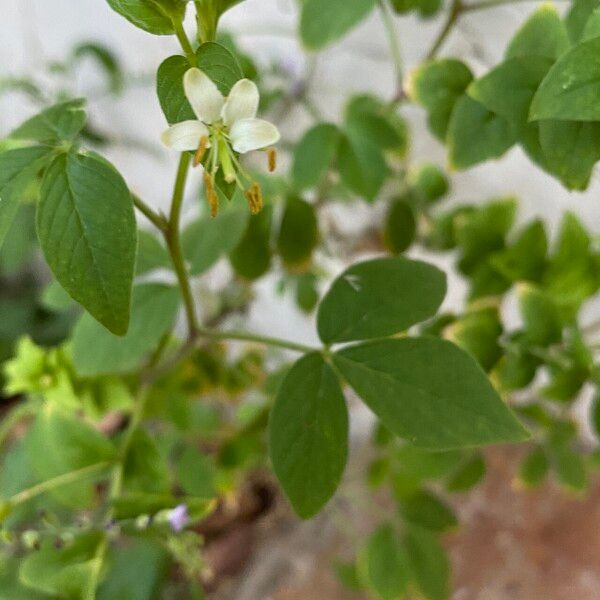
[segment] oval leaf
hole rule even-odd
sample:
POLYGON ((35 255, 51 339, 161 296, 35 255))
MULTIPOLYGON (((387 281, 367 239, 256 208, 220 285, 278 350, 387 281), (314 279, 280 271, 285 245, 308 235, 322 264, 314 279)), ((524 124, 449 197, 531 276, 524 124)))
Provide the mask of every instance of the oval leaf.
POLYGON ((434 315, 442 302, 446 292, 446 282, 444 273, 428 263, 397 257, 377 259, 354 265, 337 278, 321 303, 318 314, 318 330, 321 340, 327 344, 389 336, 396 334, 434 315))
POLYGON ((477 363, 467 354, 449 342, 435 338, 405 338, 376 341, 347 348, 334 355, 334 364, 355 391, 391 431, 418 446, 434 449, 447 449, 476 446, 495 443, 523 441, 528 438, 527 432, 498 395, 477 363))
POLYGON ((93 154, 70 154, 59 155, 45 172, 37 214, 37 227, 39 240, 47 261, 56 278, 65 290, 109 330, 118 335, 124 335, 128 328, 131 293, 137 243, 137 233, 132 198, 122 177, 109 163, 93 154))
POLYGON ((270 445, 270 454, 275 473, 296 512, 303 518, 309 518, 318 512, 331 497, 337 488, 346 464, 348 447, 348 415, 344 397, 336 376, 318 352, 304 357, 297 362, 283 381, 271 414, 269 427, 270 445))

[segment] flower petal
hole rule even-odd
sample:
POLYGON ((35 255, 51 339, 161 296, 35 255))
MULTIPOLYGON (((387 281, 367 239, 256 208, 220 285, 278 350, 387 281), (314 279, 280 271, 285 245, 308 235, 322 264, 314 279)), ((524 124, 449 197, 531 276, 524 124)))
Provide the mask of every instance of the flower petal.
POLYGON ((280 138, 280 134, 277 128, 269 122, 261 119, 250 118, 236 121, 231 128, 230 133, 230 137, 232 144, 234 150, 240 153, 245 153, 270 146, 278 142, 280 138))
POLYGON ((208 136, 208 129, 202 122, 195 120, 179 122, 171 127, 162 134, 161 139, 165 146, 180 151, 197 150, 200 140, 204 136, 208 136))
POLYGON ((191 68, 185 73, 183 81, 185 94, 194 112, 200 121, 209 124, 220 119, 225 100, 215 84, 204 72, 197 68, 191 68))
POLYGON ((223 108, 222 115, 223 120, 226 126, 230 126, 238 120, 247 119, 256 117, 259 104, 259 92, 257 86, 251 81, 247 79, 241 79, 232 88, 223 108))

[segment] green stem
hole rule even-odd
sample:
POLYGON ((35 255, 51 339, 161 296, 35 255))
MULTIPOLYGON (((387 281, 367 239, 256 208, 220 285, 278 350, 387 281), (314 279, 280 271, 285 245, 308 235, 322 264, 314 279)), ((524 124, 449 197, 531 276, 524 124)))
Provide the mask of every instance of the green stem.
POLYGON ((174 19, 173 23, 175 34, 191 66, 196 66, 196 55, 189 39, 186 33, 181 21, 175 21, 174 19))
POLYGON ((401 91, 403 80, 403 65, 402 54, 396 29, 393 17, 387 0, 378 0, 379 9, 381 14, 382 20, 386 30, 396 74, 397 89, 401 91))
POLYGON ((134 206, 153 224, 161 231, 165 230, 168 224, 164 216, 156 212, 142 200, 137 195, 133 195, 134 206))
POLYGON ((185 187, 191 159, 191 155, 186 152, 181 154, 176 178, 167 230, 164 233, 167 245, 182 294, 187 317, 190 340, 194 338, 197 332, 199 325, 189 278, 184 259, 181 246, 180 220, 185 187))
POLYGON ((426 56, 426 60, 430 60, 436 57, 437 54, 446 40, 463 11, 465 7, 462 4, 461 0, 453 0, 447 19, 445 23, 426 56))
POLYGON ((87 478, 93 475, 101 472, 109 467, 111 463, 105 461, 66 473, 40 483, 18 493, 11 497, 8 501, 11 506, 15 506, 30 500, 42 494, 55 489, 87 478))
POLYGON ((199 336, 215 340, 219 340, 242 341, 253 342, 265 345, 277 347, 302 353, 317 352, 322 352, 324 349, 309 346, 281 339, 247 332, 235 331, 221 331, 200 327, 197 332, 199 336))

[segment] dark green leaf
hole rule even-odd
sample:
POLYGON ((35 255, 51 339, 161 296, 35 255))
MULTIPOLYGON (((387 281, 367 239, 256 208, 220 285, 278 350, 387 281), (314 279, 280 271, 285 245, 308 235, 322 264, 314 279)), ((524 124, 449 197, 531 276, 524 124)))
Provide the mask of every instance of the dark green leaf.
POLYGON ((299 192, 309 188, 313 188, 319 185, 334 161, 338 148, 340 137, 340 132, 336 125, 326 123, 320 123, 308 131, 298 143, 294 152, 294 161, 292 169, 292 174, 294 185, 299 192))
POLYGON ((543 449, 540 447, 531 451, 523 460, 520 465, 519 472, 519 481, 527 487, 537 487, 543 482, 546 477, 549 467, 548 459, 543 449))
POLYGON ((600 2, 597 0, 574 0, 565 18, 565 24, 572 43, 578 42, 592 13, 600 6, 600 2))
POLYGON ((310 265, 312 253, 318 242, 318 224, 315 210, 311 204, 297 197, 289 197, 286 202, 277 241, 277 249, 286 267, 291 270, 301 270, 310 265))
POLYGON ((197 67, 204 71, 213 81, 217 86, 223 95, 227 96, 235 83, 245 76, 236 57, 224 46, 215 42, 207 42, 200 45, 196 53, 197 59, 197 67))
POLYGON ((417 226, 414 212, 411 204, 402 198, 399 198, 391 202, 386 219, 384 227, 383 237, 385 245, 392 254, 400 254, 409 248, 415 239, 417 226))
POLYGON ((280 388, 271 415, 269 426, 270 454, 274 470, 296 512, 303 518, 309 518, 316 514, 337 490, 347 460, 348 444, 348 415, 344 397, 336 376, 320 355, 314 352, 299 360, 287 375, 280 388))
POLYGON ((552 344, 560 342, 564 325, 559 309, 553 300, 551 296, 531 285, 521 284, 518 288, 518 296, 525 335, 528 342, 534 346, 546 347, 552 344))
POLYGON ((449 342, 433 338, 404 338, 370 342, 344 349, 333 356, 335 365, 356 392, 391 431, 418 446, 435 449, 447 449, 523 440, 528 439, 528 434, 492 387, 482 370, 470 356, 449 342))
POLYGON ((452 510, 435 495, 425 490, 420 490, 412 494, 398 498, 398 507, 403 518, 413 524, 434 531, 443 531, 457 526, 458 522, 452 510))
POLYGON ((109 330, 118 335, 124 335, 128 329, 131 292, 137 243, 136 226, 131 195, 120 174, 108 163, 94 154, 71 154, 58 156, 46 171, 37 212, 37 227, 39 240, 47 261, 56 278, 65 290, 109 330))
POLYGON ((186 3, 179 0, 106 0, 111 8, 120 14, 137 27, 155 35, 170 35, 175 33, 174 20, 181 22, 185 13, 186 3))
POLYGON ((486 464, 483 456, 478 453, 463 463, 451 476, 446 483, 446 489, 451 492, 465 492, 470 490, 484 478, 486 471, 486 464))
POLYGON ((272 219, 272 206, 267 206, 257 215, 250 217, 247 229, 242 239, 230 255, 230 261, 236 273, 242 277, 251 280, 258 279, 268 271, 271 263, 271 246, 270 242, 272 219))
POLYGON ((138 230, 138 246, 136 268, 136 275, 141 275, 159 269, 172 269, 172 264, 167 249, 155 235, 145 230, 138 230))
POLYGON ((352 266, 336 279, 322 301, 318 313, 318 330, 320 338, 327 344, 389 336, 400 332, 434 315, 444 298, 446 291, 445 275, 432 265, 399 257, 370 260, 352 266))

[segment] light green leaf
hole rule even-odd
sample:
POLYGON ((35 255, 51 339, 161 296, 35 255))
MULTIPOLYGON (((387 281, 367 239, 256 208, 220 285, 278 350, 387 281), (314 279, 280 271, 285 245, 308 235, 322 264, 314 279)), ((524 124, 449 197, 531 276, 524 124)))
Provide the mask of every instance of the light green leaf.
POLYGON ((425 63, 418 68, 412 71, 407 86, 407 92, 410 97, 425 108, 428 114, 428 126, 434 135, 443 141, 446 137, 452 113, 456 103, 473 79, 472 73, 464 63, 455 59, 440 59, 425 63))
POLYGON ((344 397, 336 376, 320 354, 314 353, 301 358, 289 372, 281 385, 271 415, 269 426, 270 454, 275 473, 296 512, 303 518, 309 518, 316 514, 331 497, 338 486, 346 464, 348 448, 348 415, 344 397))
POLYGON ((56 144, 65 141, 72 141, 85 125, 86 115, 84 108, 85 102, 82 98, 54 105, 28 120, 10 133, 9 138, 20 139, 39 142, 56 144))
POLYGON ((73 542, 60 549, 56 548, 50 538, 45 541, 40 550, 31 553, 22 561, 19 571, 19 578, 23 584, 39 592, 49 594, 53 597, 60 597, 66 600, 79 600, 87 596, 89 592, 88 587, 94 573, 101 568, 102 559, 96 556, 96 551, 103 538, 103 534, 98 532, 80 534, 73 542))
POLYGON ((294 153, 294 161, 292 169, 292 175, 295 188, 300 191, 318 186, 332 165, 337 152, 340 139, 340 132, 336 125, 328 123, 321 123, 306 132, 302 139, 297 144, 294 153))
POLYGON ((247 207, 235 197, 230 201, 225 198, 223 194, 219 194, 221 207, 217 217, 204 216, 188 225, 182 235, 182 244, 185 257, 190 266, 190 274, 199 275, 205 272, 211 267, 223 256, 233 251, 241 241, 248 228, 250 217, 247 207))
POLYGON ((375 0, 354 0, 350 3, 346 0, 306 0, 303 4, 300 25, 300 34, 303 42, 310 50, 318 50, 340 38, 357 25, 361 21, 366 18, 375 6, 375 0))
POLYGON ((18 211, 20 200, 27 187, 51 158, 53 150, 42 145, 11 150, 0 153, 0 248, 18 211))
POLYGON ((600 91, 600 66, 596 58, 600 52, 600 36, 580 43, 575 46, 559 58, 549 71, 539 87, 532 102, 529 116, 531 120, 550 119, 585 121, 600 121, 600 107, 597 101, 600 91))
POLYGON ((318 242, 318 222, 314 207, 303 199, 295 197, 289 197, 286 202, 277 240, 277 249, 286 267, 290 270, 302 270, 309 266, 313 252, 318 242))
POLYGON ((65 290, 109 330, 118 335, 124 335, 128 329, 131 292, 137 243, 137 233, 131 195, 121 176, 108 162, 93 154, 80 154, 71 153, 59 155, 45 172, 37 214, 37 228, 39 240, 47 261, 56 278, 65 290))
POLYGON ((328 344, 380 337, 396 334, 434 315, 444 298, 446 291, 445 275, 432 265, 399 257, 370 260, 353 266, 336 279, 321 303, 318 314, 318 332, 322 341, 328 344))
POLYGON ((482 370, 470 356, 449 342, 434 338, 405 338, 370 342, 344 349, 334 355, 334 364, 355 391, 391 431, 418 446, 435 449, 449 449, 497 443, 522 441, 528 438, 528 434, 492 387, 482 370))
POLYGON ((177 288, 162 284, 149 283, 135 286, 133 296, 131 322, 127 334, 123 337, 117 336, 108 331, 89 315, 84 314, 76 326, 73 335, 73 361, 79 375, 88 377, 111 373, 125 373, 139 368, 145 357, 157 346, 163 335, 172 328, 178 311, 180 296, 177 288))
POLYGON ((517 32, 509 44, 505 54, 506 58, 511 58, 523 56, 541 56, 556 59, 569 48, 570 43, 566 28, 553 4, 545 3, 537 9, 517 32))
POLYGON ((405 537, 405 543, 412 571, 419 589, 425 600, 447 600, 450 596, 450 567, 448 558, 436 535, 421 528, 411 527, 405 537))
POLYGON ((515 143, 516 139, 507 120, 493 113, 480 103, 465 94, 457 100, 448 125, 447 142, 449 161, 454 168, 462 170, 490 159, 499 158, 515 143))
POLYGON ((179 0, 106 0, 111 8, 120 14, 137 27, 155 35, 170 35, 175 33, 173 20, 182 22, 185 12, 186 3, 179 0))
POLYGON ((591 14, 585 25, 581 39, 583 41, 584 41, 600 36, 600 8, 596 8, 591 14))
POLYGON ((546 347, 554 343, 558 343, 562 338, 562 331, 564 324, 558 307, 551 296, 531 285, 521 284, 517 290, 521 313, 524 324, 524 331, 528 342, 533 346, 546 347))
POLYGON ((366 546, 360 555, 358 568, 360 580, 364 587, 371 591, 376 600, 400 600, 406 594, 410 577, 408 559, 400 538, 391 525, 385 524, 379 527, 370 537, 366 546))
POLYGON ((445 196, 449 192, 450 184, 446 175, 437 165, 430 163, 426 163, 417 167, 414 171, 410 173, 410 181, 421 198, 422 198, 429 204, 433 204, 445 196))
POLYGON ((587 23, 591 15, 600 5, 599 0, 573 0, 570 8, 565 18, 565 24, 571 40, 573 44, 577 43, 580 39, 587 23))
POLYGON ((211 463, 208 457, 197 449, 191 446, 186 448, 177 461, 177 474, 178 482, 184 492, 187 494, 202 498, 211 499, 217 495, 215 477, 217 472, 213 463, 211 463))

